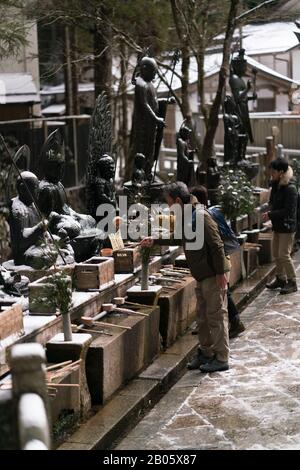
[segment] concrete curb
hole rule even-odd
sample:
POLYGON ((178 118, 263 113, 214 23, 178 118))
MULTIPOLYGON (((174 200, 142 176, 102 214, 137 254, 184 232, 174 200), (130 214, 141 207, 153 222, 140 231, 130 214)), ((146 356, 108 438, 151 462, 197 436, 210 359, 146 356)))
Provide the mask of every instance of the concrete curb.
MULTIPOLYGON (((190 357, 195 353, 198 342, 197 336, 192 336, 190 328, 185 334, 176 341, 174 345, 169 348, 164 352, 144 371, 138 377, 123 388, 91 418, 80 426, 63 444, 59 446, 57 450, 100 450, 112 448, 116 442, 138 422, 146 411, 150 410, 173 385, 178 381, 185 371, 186 365, 190 357)), ((250 279, 244 281, 234 290, 233 297, 239 310, 242 310, 264 289, 265 285, 274 274, 274 265, 270 264, 259 268, 250 279)))

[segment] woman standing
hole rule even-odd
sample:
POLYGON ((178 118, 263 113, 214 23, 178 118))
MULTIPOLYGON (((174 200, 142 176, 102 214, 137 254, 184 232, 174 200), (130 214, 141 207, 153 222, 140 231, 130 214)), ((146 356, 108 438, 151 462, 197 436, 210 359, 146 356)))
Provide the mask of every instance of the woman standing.
POLYGON ((270 210, 263 214, 263 221, 271 220, 274 233, 273 238, 273 255, 275 259, 276 269, 276 279, 271 283, 266 286, 271 290, 280 288, 280 294, 288 294, 297 291, 296 274, 291 255, 297 222, 297 191, 292 179, 293 177, 293 171, 286 160, 282 158, 278 158, 270 163, 271 173, 271 185, 272 189, 269 204, 270 210))

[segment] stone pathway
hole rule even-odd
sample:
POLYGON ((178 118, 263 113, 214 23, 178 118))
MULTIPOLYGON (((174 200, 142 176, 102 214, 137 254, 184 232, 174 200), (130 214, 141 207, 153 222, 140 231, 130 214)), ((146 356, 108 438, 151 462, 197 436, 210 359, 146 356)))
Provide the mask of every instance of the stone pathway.
MULTIPOLYGON (((243 312, 242 317, 247 326, 246 332, 231 342, 230 370, 226 372, 204 375, 196 371, 187 371, 183 377, 152 410, 118 445, 117 449, 127 450, 148 449, 154 450, 199 449, 300 449, 300 292, 286 296, 264 290, 252 304, 243 312)), ((298 283, 300 287, 300 252, 295 258, 297 269, 298 283)))

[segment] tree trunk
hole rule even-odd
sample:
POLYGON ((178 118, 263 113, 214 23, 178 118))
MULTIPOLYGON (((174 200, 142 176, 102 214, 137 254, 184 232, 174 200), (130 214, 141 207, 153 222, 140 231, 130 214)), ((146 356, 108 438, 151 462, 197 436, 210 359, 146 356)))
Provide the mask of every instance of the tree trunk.
POLYGON ((70 40, 72 45, 71 52, 71 71, 72 79, 71 77, 72 87, 73 110, 73 115, 80 115, 80 109, 78 92, 79 78, 78 55, 77 29, 73 27, 70 32, 70 40))
POLYGON ((123 40, 120 45, 121 59, 121 75, 120 79, 121 83, 120 89, 121 95, 121 124, 120 129, 121 145, 123 152, 122 159, 123 157, 123 165, 121 165, 121 168, 126 168, 129 157, 129 147, 128 124, 128 108, 127 87, 127 83, 126 76, 127 78, 128 53, 127 48, 123 40))
MULTIPOLYGON (((112 72, 112 51, 111 47, 112 41, 112 34, 111 27, 103 21, 96 23, 94 35, 94 54, 95 94, 95 100, 103 90, 105 91, 110 101, 111 98, 112 72)), ((107 7, 105 6, 100 7, 105 15, 107 14, 107 7)))
POLYGON ((219 74, 219 78, 217 92, 209 114, 207 128, 202 149, 202 161, 205 169, 207 169, 207 160, 214 155, 214 140, 219 121, 218 116, 222 100, 223 93, 226 83, 226 79, 229 68, 231 44, 235 27, 235 22, 238 12, 239 0, 231 0, 230 10, 228 16, 226 32, 223 47, 223 56, 222 63, 219 74))
POLYGON ((183 118, 186 120, 191 113, 189 98, 189 76, 190 58, 190 54, 188 46, 185 42, 181 47, 182 60, 181 71, 182 75, 181 82, 181 92, 182 110, 183 118))
POLYGON ((73 115, 73 95, 72 72, 72 66, 71 49, 71 45, 70 28, 68 25, 64 25, 63 29, 64 49, 64 72, 65 90, 65 94, 66 116, 73 115))

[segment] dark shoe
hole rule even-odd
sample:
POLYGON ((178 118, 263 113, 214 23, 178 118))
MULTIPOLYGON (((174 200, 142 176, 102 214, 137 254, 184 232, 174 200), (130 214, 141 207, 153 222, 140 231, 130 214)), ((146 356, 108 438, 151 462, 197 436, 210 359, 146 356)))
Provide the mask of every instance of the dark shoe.
POLYGON ((280 294, 285 295, 285 294, 289 294, 297 291, 298 290, 296 281, 294 281, 288 280, 285 286, 281 289, 280 294))
POLYGON ((211 361, 210 362, 200 366, 200 371, 204 373, 217 372, 225 371, 229 369, 229 365, 228 362, 222 362, 216 359, 215 359, 211 361))
POLYGON ((208 363, 214 359, 214 357, 209 357, 203 354, 203 352, 199 349, 196 354, 192 359, 187 365, 187 369, 192 370, 199 369, 200 366, 204 364, 208 363))
POLYGON ((236 337, 241 333, 245 331, 245 327, 243 323, 240 321, 239 321, 235 323, 230 325, 229 334, 229 338, 231 339, 236 337))
POLYGON ((277 289, 280 288, 284 288, 286 284, 286 282, 284 280, 277 277, 276 277, 274 281, 271 283, 266 284, 266 287, 271 290, 277 289))

